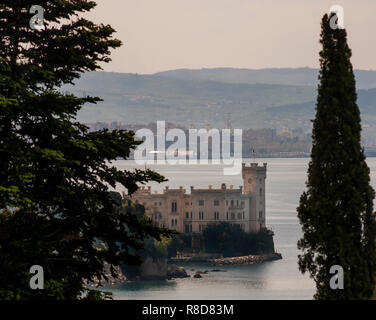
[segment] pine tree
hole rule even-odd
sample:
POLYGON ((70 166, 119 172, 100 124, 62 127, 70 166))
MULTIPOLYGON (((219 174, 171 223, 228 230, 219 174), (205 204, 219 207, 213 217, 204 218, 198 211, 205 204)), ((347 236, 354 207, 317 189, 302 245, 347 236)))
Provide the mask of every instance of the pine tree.
POLYGON ((361 146, 361 122, 359 109, 356 102, 357 96, 352 65, 350 61, 351 51, 348 46, 346 30, 342 28, 332 29, 329 24, 333 14, 323 16, 320 44, 324 47, 320 53, 320 70, 316 115, 313 125, 313 147, 308 172, 307 190, 301 196, 298 213, 304 234, 297 247, 303 251, 299 258, 299 268, 303 273, 308 272, 315 282, 317 290, 315 299, 367 299, 371 297, 375 286, 376 258, 376 249, 375 245, 376 229, 375 216, 373 210, 374 191, 370 184, 369 169, 365 160, 364 151, 361 146), (344 289, 330 289, 330 279, 334 276, 330 272, 330 268, 335 265, 342 266, 344 273, 344 289))
POLYGON ((85 289, 84 281, 102 277, 104 262, 116 265, 142 262, 132 252, 141 248, 145 238, 171 235, 170 231, 153 226, 150 219, 138 219, 128 208, 121 208, 119 201, 108 189, 120 184, 126 188, 130 194, 137 190, 139 184, 151 181, 164 182, 164 177, 150 170, 120 171, 110 163, 119 158, 127 159, 131 152, 140 142, 135 140, 134 133, 125 130, 89 132, 87 127, 77 122, 76 117, 83 104, 101 101, 96 97, 78 97, 68 93, 62 93, 62 85, 72 83, 81 73, 100 69, 100 63, 109 62, 110 50, 121 45, 120 41, 112 37, 115 30, 108 25, 98 25, 84 18, 82 14, 91 10, 97 5, 94 1, 78 0, 41 1, 21 0, 4 0, 0 5, 0 299, 80 299, 88 293, 90 297, 101 297, 85 289), (29 286, 31 265, 40 265, 44 268, 45 290, 31 290, 29 286), (28 11, 36 2, 44 8, 44 30, 34 30, 28 25, 32 15, 28 11), (101 250, 94 243, 103 243, 101 250))

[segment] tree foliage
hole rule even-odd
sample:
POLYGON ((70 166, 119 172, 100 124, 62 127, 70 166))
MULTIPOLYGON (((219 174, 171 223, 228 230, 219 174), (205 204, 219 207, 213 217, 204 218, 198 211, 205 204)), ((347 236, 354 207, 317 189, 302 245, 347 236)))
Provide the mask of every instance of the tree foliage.
POLYGON ((161 235, 170 236, 170 231, 153 226, 148 219, 138 219, 130 209, 124 211, 116 198, 108 191, 121 185, 131 194, 137 190, 139 184, 151 181, 165 181, 161 175, 149 170, 122 171, 112 165, 113 161, 120 158, 127 159, 130 153, 140 142, 135 139, 134 133, 125 130, 89 132, 87 127, 76 121, 77 112, 87 103, 97 103, 101 98, 87 96, 81 97, 61 92, 61 86, 79 78, 81 73, 100 69, 101 63, 109 62, 110 50, 120 46, 122 42, 112 37, 114 30, 110 25, 96 24, 84 18, 83 14, 93 9, 96 5, 95 1, 77 0, 42 1, 20 0, 5 0, 0 3, 0 268, 0 299, 78 299, 85 296, 84 279, 89 280, 102 275, 104 262, 114 265, 140 262, 138 257, 130 252, 131 248, 141 249, 144 238, 152 237, 159 239, 161 235), (32 265, 40 265, 44 268, 45 290, 30 290, 29 285, 29 270, 32 265), (28 11, 35 3, 44 7, 44 30, 33 30, 28 26, 31 15, 28 11), (92 244, 99 241, 105 245, 100 249, 92 244))
POLYGON ((347 43, 347 34, 345 29, 331 29, 330 20, 335 14, 324 16, 322 22, 321 43, 323 47, 320 56, 321 72, 320 70, 316 115, 313 125, 313 141, 312 156, 308 171, 307 190, 301 196, 298 214, 304 234, 297 246, 303 251, 299 258, 299 268, 303 273, 308 272, 316 283, 317 290, 315 299, 365 299, 372 296, 375 283, 376 253, 375 243, 376 231, 375 216, 373 210, 374 191, 370 185, 369 171, 361 144, 361 122, 359 109, 356 102, 357 98, 353 69, 350 61, 351 51, 347 43), (331 290, 330 285, 331 274, 329 269, 336 264, 344 269, 344 290, 331 290))
POLYGON ((232 225, 226 222, 222 222, 218 224, 211 224, 207 225, 203 232, 204 243, 205 251, 208 253, 220 253, 226 256, 238 256, 254 254, 259 254, 274 253, 274 246, 272 233, 265 231, 261 231, 258 233, 247 233, 236 224, 232 225))

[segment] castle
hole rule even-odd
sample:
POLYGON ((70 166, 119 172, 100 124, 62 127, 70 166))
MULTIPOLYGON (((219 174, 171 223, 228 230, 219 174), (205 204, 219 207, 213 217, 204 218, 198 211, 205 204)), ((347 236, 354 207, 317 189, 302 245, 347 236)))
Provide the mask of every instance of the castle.
POLYGON ((167 228, 174 229, 181 233, 200 233, 204 230, 205 226, 212 223, 227 222, 233 224, 237 224, 246 232, 255 233, 266 227, 265 222, 265 184, 267 165, 265 162, 262 167, 256 163, 252 163, 248 166, 242 163, 242 171, 243 185, 236 189, 231 186, 229 188, 224 184, 219 188, 214 188, 210 186, 206 189, 196 189, 191 185, 191 192, 187 193, 183 187, 176 189, 165 188, 162 193, 151 193, 151 187, 147 188, 143 187, 130 197, 124 194, 122 196, 131 200, 144 206, 147 214, 151 217, 153 221, 159 225, 167 228))

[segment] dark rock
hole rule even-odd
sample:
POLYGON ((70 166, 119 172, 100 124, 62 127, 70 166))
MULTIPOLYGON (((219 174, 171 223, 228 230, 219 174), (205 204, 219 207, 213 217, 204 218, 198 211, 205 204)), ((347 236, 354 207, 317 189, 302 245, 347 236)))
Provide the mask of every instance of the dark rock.
POLYGON ((167 274, 167 278, 169 279, 178 278, 183 278, 190 277, 187 273, 184 267, 180 267, 174 264, 174 265, 171 266, 169 270, 168 268, 167 274))
POLYGON ((107 286, 109 285, 120 284, 125 282, 129 280, 118 265, 114 267, 115 274, 113 276, 111 272, 111 267, 107 262, 104 266, 104 276, 99 279, 96 276, 91 282, 86 280, 83 282, 88 286, 92 287, 96 287, 99 285, 107 286))
POLYGON ((202 278, 201 274, 197 273, 194 275, 194 278, 202 278))

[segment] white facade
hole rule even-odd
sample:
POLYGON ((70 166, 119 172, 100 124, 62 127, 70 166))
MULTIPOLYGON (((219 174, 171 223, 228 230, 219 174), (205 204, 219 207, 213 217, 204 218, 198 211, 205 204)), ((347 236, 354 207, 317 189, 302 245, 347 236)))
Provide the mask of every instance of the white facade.
POLYGON ((234 224, 239 224, 244 231, 254 233, 265 227, 265 184, 267 164, 265 162, 262 167, 255 163, 251 163, 249 167, 243 163, 242 170, 243 185, 236 189, 231 186, 229 188, 224 184, 219 188, 214 188, 210 186, 206 189, 195 189, 192 185, 190 194, 182 187, 178 189, 169 189, 167 186, 162 193, 152 193, 150 187, 146 188, 142 187, 131 197, 124 195, 125 198, 129 198, 135 202, 144 205, 146 212, 153 220, 153 221, 161 226, 177 230, 181 233, 200 233, 204 230, 205 226, 212 223, 227 222, 234 224))

